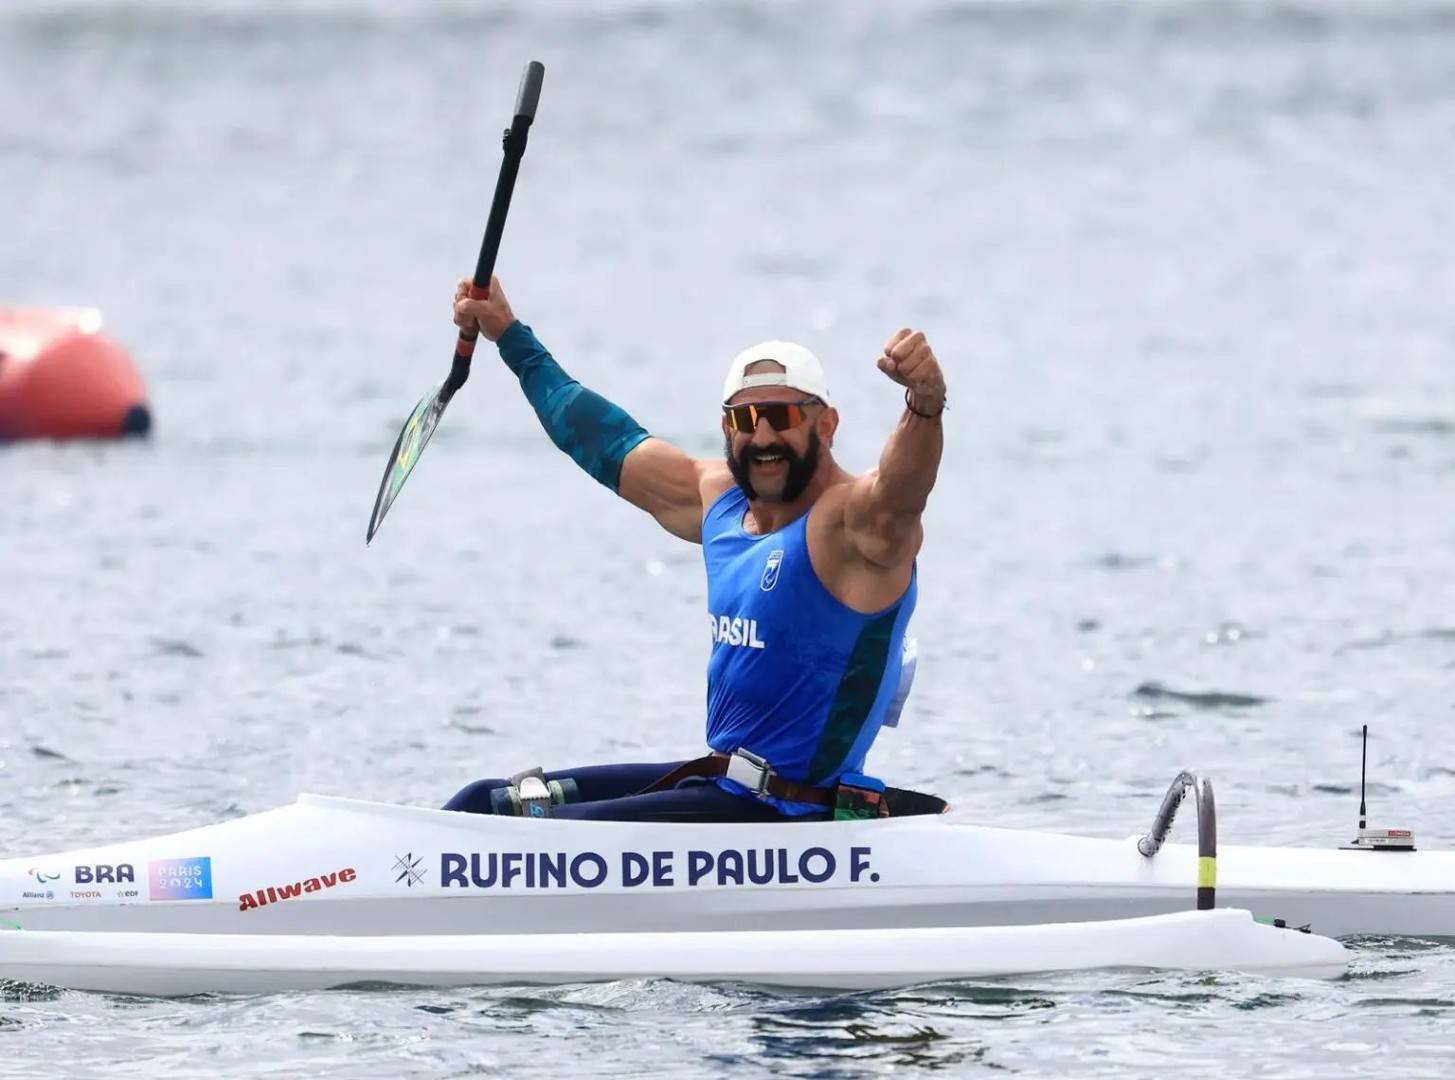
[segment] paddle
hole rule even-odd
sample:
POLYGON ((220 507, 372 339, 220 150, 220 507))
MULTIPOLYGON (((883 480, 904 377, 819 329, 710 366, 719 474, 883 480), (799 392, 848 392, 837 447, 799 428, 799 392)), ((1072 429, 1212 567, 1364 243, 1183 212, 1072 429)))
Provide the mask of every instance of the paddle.
MULTIPOLYGON (((401 431, 387 464, 367 530, 366 545, 371 541, 438 424, 448 403, 467 380, 478 333, 463 329, 459 332, 449 376, 418 402, 401 431)), ((504 155, 472 284, 471 295, 478 298, 487 295, 516 178, 542 88, 544 68, 539 61, 529 61, 521 77, 513 120, 503 137, 504 155)))

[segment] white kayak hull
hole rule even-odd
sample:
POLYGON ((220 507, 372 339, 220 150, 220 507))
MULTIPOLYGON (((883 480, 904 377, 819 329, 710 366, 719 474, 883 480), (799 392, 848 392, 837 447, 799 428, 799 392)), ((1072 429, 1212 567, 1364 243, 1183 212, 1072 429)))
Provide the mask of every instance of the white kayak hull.
MULTIPOLYGON (((1169 843, 1150 859, 1138 853, 1135 837, 1119 840, 981 826, 956 813, 860 821, 729 824, 624 823, 504 818, 306 795, 289 806, 172 835, 0 862, 0 919, 33 930, 289 935, 457 935, 632 932, 1008 926, 1121 919, 1189 910, 1195 905, 1200 868, 1197 847, 1169 843)), ((1333 936, 1365 933, 1455 936, 1455 852, 1384 852, 1222 845, 1216 863, 1217 903, 1333 936)))
POLYGON ((0 977, 79 990, 169 996, 203 993, 259 993, 329 989, 359 984, 457 986, 588 983, 633 978, 669 978, 687 982, 721 981, 831 989, 877 989, 943 981, 1113 968, 1207 971, 1230 970, 1285 976, 1332 978, 1346 971, 1347 949, 1332 939, 1259 923, 1247 911, 1220 909, 1126 920, 1038 926, 856 930, 365 936, 170 934, 16 930, 0 932, 0 977))

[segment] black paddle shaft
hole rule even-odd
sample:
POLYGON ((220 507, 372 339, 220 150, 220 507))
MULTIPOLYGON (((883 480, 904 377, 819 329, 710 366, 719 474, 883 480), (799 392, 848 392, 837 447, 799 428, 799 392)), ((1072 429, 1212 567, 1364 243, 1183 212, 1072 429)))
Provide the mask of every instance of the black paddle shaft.
MULTIPOLYGON (((488 292, 520 163, 525 152, 529 130, 537 108, 543 83, 544 65, 538 61, 530 61, 522 74, 513 121, 503 134, 504 155, 473 279, 472 296, 483 296, 488 292)), ((440 392, 441 404, 447 403, 467 379, 478 334, 472 330, 460 329, 450 373, 440 392)))
MULTIPOLYGON (((366 535, 366 543, 370 542, 434 432, 451 397, 467 380, 478 332, 460 330, 450 373, 445 381, 419 401, 398 436, 382 478, 366 535)), ((513 123, 504 133, 504 157, 475 274, 468 292, 478 298, 487 295, 519 166, 541 93, 544 71, 543 64, 533 60, 527 64, 521 80, 513 123)))

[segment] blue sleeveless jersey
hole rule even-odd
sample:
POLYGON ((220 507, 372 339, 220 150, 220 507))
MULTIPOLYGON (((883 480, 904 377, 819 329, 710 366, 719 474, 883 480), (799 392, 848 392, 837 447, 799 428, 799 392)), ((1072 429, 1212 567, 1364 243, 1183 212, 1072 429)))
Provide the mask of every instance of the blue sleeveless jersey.
MULTIPOLYGON (((828 788, 845 772, 860 772, 898 687, 904 634, 916 603, 916 569, 904 594, 890 607, 873 614, 857 613, 829 594, 810 564, 806 535, 807 513, 777 532, 759 536, 744 531, 747 497, 734 485, 707 510, 702 530, 712 645, 707 678, 707 743, 723 753, 742 748, 763 757, 786 779, 828 788)), ((770 799, 785 814, 823 811, 821 806, 770 799)), ((715 782, 737 793, 748 793, 741 784, 722 778, 715 782)))

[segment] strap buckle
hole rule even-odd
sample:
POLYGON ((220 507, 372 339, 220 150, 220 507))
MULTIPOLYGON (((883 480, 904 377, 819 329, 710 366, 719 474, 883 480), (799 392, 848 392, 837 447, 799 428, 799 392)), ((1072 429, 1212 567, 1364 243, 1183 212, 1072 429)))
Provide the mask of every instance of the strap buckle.
POLYGON ((768 762, 762 757, 739 747, 729 757, 725 777, 748 788, 756 798, 763 799, 767 797, 767 788, 770 781, 775 774, 768 762))
POLYGON ((551 817, 552 795, 546 783, 539 776, 525 775, 518 784, 519 797, 524 816, 539 818, 551 817))

